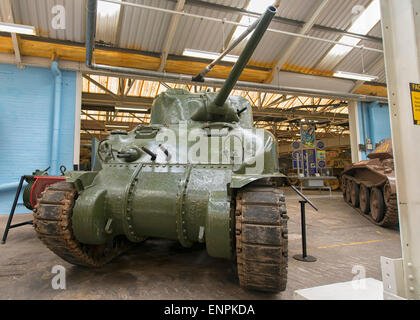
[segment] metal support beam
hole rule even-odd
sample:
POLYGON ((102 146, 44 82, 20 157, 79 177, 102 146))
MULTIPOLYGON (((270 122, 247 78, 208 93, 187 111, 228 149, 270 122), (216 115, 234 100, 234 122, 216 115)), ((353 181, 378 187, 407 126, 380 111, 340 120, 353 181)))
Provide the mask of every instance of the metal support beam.
POLYGON ((73 165, 79 165, 80 159, 80 139, 81 117, 82 94, 83 86, 83 82, 81 73, 77 71, 76 75, 75 98, 75 114, 74 133, 74 137, 73 160, 73 165))
POLYGON ((114 99, 118 99, 118 96, 107 88, 98 82, 87 75, 85 74, 83 74, 83 77, 88 80, 88 81, 92 83, 99 88, 103 90, 108 94, 114 98, 114 99))
MULTIPOLYGON (((23 68, 19 45, 19 38, 16 33, 11 33, 11 35, 13 46, 16 62, 18 68, 23 68)), ((12 4, 11 0, 5 0, 7 1, 3 1, 2 9, 3 9, 5 17, 5 21, 9 22, 10 23, 15 23, 15 21, 12 4)))
POLYGON ((134 79, 128 79, 128 83, 127 88, 126 88, 124 93, 122 94, 125 96, 127 96, 134 84, 136 80, 134 79))
MULTIPOLYGON (((275 99, 275 100, 271 102, 266 106, 264 107, 269 107, 277 105, 284 102, 288 100, 287 97, 288 96, 283 95, 281 96, 280 97, 275 99)), ((291 99, 291 98, 292 97, 288 98, 291 99)))
POLYGON ((361 160, 361 151, 359 150, 360 138, 359 124, 358 109, 358 102, 356 101, 349 101, 349 105, 348 109, 349 113, 350 140, 351 151, 352 161, 353 163, 357 162, 361 160))
POLYGON ((347 120, 349 115, 345 114, 328 112, 311 112, 299 110, 292 110, 273 108, 255 108, 254 106, 253 111, 254 118, 259 118, 263 117, 275 119, 283 119, 296 118, 294 117, 316 120, 327 120, 334 119, 338 121, 347 120))
POLYGON ((162 86, 163 85, 166 89, 171 89, 171 87, 167 84, 164 82, 160 82, 162 86))
MULTIPOLYGON (((226 5, 209 2, 201 0, 186 0, 186 5, 189 5, 197 7, 207 8, 213 10, 220 11, 225 13, 228 12, 234 14, 239 14, 252 17, 257 17, 260 15, 258 13, 254 12, 241 8, 234 7, 226 5)), ((363 40, 374 41, 372 42, 382 43, 382 39, 379 37, 372 36, 348 32, 345 30, 339 29, 317 24, 316 23, 313 27, 314 30, 327 32, 344 36, 354 37, 363 40)), ((292 26, 301 27, 305 24, 305 22, 293 19, 291 19, 279 16, 274 16, 273 21, 292 26)), ((167 0, 174 2, 178 0, 167 0)))
POLYGON ((20 56, 19 40, 17 35, 15 34, 17 33, 11 33, 12 40, 13 44, 16 61, 17 67, 19 68, 23 68, 22 63, 21 54, 20 56))
MULTIPOLYGON (((224 40, 223 50, 228 47, 232 40, 234 34, 237 29, 236 25, 235 27, 232 28, 232 30, 228 36, 224 40)), ((248 6, 250 2, 250 0, 247 0, 244 5, 242 9, 245 10, 248 6)), ((238 18, 235 20, 239 23, 241 21, 242 17, 242 15, 238 15, 238 18)), ((222 28, 224 28, 224 24, 223 23, 222 28)))
MULTIPOLYGON (((294 38, 291 42, 287 47, 275 61, 275 65, 265 83, 270 83, 273 79, 273 73, 281 70, 283 66, 293 54, 303 39, 301 38, 294 38)), ((308 20, 304 25, 299 31, 299 34, 307 35, 313 27, 316 21, 324 9, 328 4, 330 0, 323 0, 322 2, 316 9, 308 20)))
MULTIPOLYGON (((348 90, 344 91, 332 91, 321 89, 311 89, 309 84, 301 87, 295 87, 301 82, 316 84, 324 81, 331 86, 332 83, 344 84, 353 83, 352 81, 307 75, 298 74, 289 72, 281 72, 280 75, 283 80, 284 84, 280 86, 243 81, 238 81, 234 89, 276 93, 296 96, 296 95, 327 98, 367 101, 378 101, 387 103, 388 99, 383 97, 354 94, 349 94, 348 90)), ((120 77, 129 77, 135 79, 158 81, 163 81, 171 83, 186 84, 196 84, 191 81, 191 76, 172 73, 158 72, 138 69, 124 68, 112 68, 105 70, 93 70, 84 65, 84 63, 65 60, 59 60, 59 65, 60 69, 65 70, 78 71, 92 75, 102 75, 120 77)), ((37 57, 22 56, 22 64, 28 66, 49 67, 50 63, 50 59, 37 57)), ((202 86, 219 88, 224 84, 224 79, 207 78, 205 82, 201 84, 202 86)), ((0 63, 15 64, 15 59, 14 55, 4 53, 0 53, 0 63)))
MULTIPOLYGON (((286 87, 266 84, 238 81, 235 86, 236 89, 260 91, 265 92, 304 96, 328 98, 341 99, 349 99, 367 101, 377 100, 381 102, 388 102, 386 98, 352 94, 315 89, 295 88, 286 87)), ((134 76, 136 75, 143 79, 164 81, 188 84, 193 84, 190 76, 173 73, 160 72, 138 69, 120 67, 116 67, 105 65, 93 65, 90 73, 95 73, 95 71, 102 71, 106 74, 113 74, 134 76)), ((222 87, 225 83, 224 79, 207 78, 202 84, 203 86, 222 87)))
MULTIPOLYGON (((141 123, 139 122, 133 122, 133 123, 117 121, 113 121, 105 122, 97 120, 93 118, 90 120, 81 120, 81 126, 82 130, 97 130, 101 131, 112 130, 111 126, 110 128, 106 126, 109 125, 117 127, 127 127, 127 130, 130 130, 134 128, 141 123)), ((89 118, 91 118, 90 115, 89 118)))
MULTIPOLYGON (((181 15, 198 19, 211 21, 216 22, 229 24, 237 26, 242 26, 247 27, 247 25, 228 20, 206 16, 196 14, 192 13, 183 12, 181 13, 174 10, 166 9, 152 6, 124 1, 112 0, 101 0, 106 2, 119 4, 132 7, 146 9, 161 12, 170 13, 178 15, 181 15)), ((382 50, 371 47, 367 47, 359 45, 354 45, 341 42, 313 36, 300 34, 277 29, 268 28, 267 31, 270 32, 291 36, 319 41, 332 44, 337 44, 343 46, 354 48, 363 49, 367 51, 378 52, 383 53, 382 50)), ((90 41, 88 36, 87 47, 90 47, 90 41)), ((87 59, 88 63, 92 61, 87 59)))
POLYGON ((106 94, 96 93, 91 93, 83 92, 82 99, 83 105, 92 105, 96 106, 98 105, 115 107, 115 106, 119 105, 127 107, 140 108, 149 109, 153 102, 153 98, 149 97, 145 97, 127 96, 121 97, 117 100, 113 99, 113 98, 106 94))
MULTIPOLYGON (((302 110, 275 108, 259 108, 253 105, 253 113, 255 118, 261 118, 263 117, 282 120, 285 119, 297 117, 318 120, 326 120, 333 119, 337 121, 344 121, 348 120, 348 115, 339 113, 329 112, 311 112, 302 110)), ((91 106, 95 107, 95 110, 99 110, 98 106, 102 106, 103 111, 112 110, 108 107, 115 107, 117 102, 108 95, 95 93, 88 93, 84 92, 82 95, 82 103, 84 107, 91 106)), ((150 109, 154 99, 150 97, 146 97, 124 96, 123 100, 119 100, 118 103, 127 107, 146 109, 150 109)), ((320 108, 323 108, 321 104, 320 108)))
MULTIPOLYGON (((161 63, 159 68, 158 71, 163 71, 168 57, 169 51, 172 45, 172 44, 179 21, 181 16, 177 14, 173 14, 175 15, 172 15, 167 34, 165 41, 163 45, 161 56, 161 63)), ((175 9, 177 12, 181 12, 183 9, 185 4, 185 0, 178 0, 175 9)))
POLYGON ((384 43, 388 88, 388 95, 390 99, 390 114, 397 188, 401 243, 402 249, 402 268, 396 268, 394 279, 400 279, 402 290, 396 294, 408 299, 420 299, 420 209, 419 192, 420 170, 418 170, 418 164, 420 157, 420 148, 418 148, 420 137, 420 122, 416 125, 413 120, 413 104, 410 89, 410 83, 420 84, 420 2, 416 0, 381 0, 382 28, 384 43))

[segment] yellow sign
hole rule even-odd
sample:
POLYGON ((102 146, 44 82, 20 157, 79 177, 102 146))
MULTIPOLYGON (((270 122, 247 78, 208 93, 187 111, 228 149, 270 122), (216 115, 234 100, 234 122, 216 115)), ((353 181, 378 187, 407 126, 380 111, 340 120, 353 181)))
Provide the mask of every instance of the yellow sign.
POLYGON ((317 154, 318 159, 325 159, 326 157, 326 151, 324 150, 319 150, 318 149, 317 154))
POLYGON ((412 104, 414 125, 420 125, 420 84, 416 84, 410 83, 410 88, 412 104))
POLYGON ((391 145, 387 144, 385 144, 381 146, 377 148, 376 148, 374 152, 377 153, 384 153, 388 152, 389 146, 391 145))

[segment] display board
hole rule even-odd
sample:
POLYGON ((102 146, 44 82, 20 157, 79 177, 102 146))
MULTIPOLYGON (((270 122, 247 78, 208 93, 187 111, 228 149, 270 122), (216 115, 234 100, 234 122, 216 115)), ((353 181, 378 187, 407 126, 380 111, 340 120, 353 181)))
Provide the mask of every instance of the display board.
POLYGON ((315 136, 316 129, 315 125, 301 123, 300 130, 301 134, 301 138, 300 142, 296 141, 292 142, 292 149, 294 150, 292 154, 292 164, 293 168, 297 170, 299 174, 302 173, 306 176, 313 176, 321 171, 321 170, 326 168, 326 159, 325 142, 316 140, 316 134, 315 136))

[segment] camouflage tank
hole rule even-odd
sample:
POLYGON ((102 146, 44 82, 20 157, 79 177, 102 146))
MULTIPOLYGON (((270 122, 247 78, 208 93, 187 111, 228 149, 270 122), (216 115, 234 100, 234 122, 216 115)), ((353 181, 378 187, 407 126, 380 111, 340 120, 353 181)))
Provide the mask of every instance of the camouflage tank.
POLYGON ((398 212, 396 186, 392 146, 392 139, 387 139, 377 144, 374 150, 368 156, 369 160, 361 161, 345 167, 341 177, 341 182, 344 200, 372 222, 378 226, 387 227, 398 227, 398 212))
POLYGON ((240 284, 247 288, 275 292, 285 290, 287 278, 287 219, 284 194, 278 186, 283 176, 278 169, 276 138, 268 131, 254 128, 251 106, 247 100, 239 96, 228 96, 276 12, 275 7, 269 7, 262 17, 224 85, 218 93, 206 92, 195 94, 179 89, 171 89, 157 96, 152 105, 151 125, 140 125, 131 132, 115 130, 98 145, 97 157, 100 170, 65 172, 65 181, 51 183, 37 193, 31 193, 37 200, 33 206, 35 231, 45 245, 64 260, 76 265, 91 267, 101 267, 135 243, 140 243, 151 237, 177 240, 184 247, 190 247, 195 243, 205 243, 208 254, 213 257, 229 259, 235 262, 240 284))

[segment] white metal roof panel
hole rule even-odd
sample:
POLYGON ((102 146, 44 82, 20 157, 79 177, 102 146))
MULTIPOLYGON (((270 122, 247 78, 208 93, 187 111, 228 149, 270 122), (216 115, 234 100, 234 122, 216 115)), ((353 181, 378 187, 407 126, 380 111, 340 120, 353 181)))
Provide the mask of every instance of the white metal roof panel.
POLYGON ((40 36, 55 39, 79 42, 85 42, 85 5, 84 0, 12 0, 12 6, 15 22, 15 23, 35 26, 40 36), (56 29, 53 25, 53 19, 57 14, 53 14, 53 8, 57 6, 62 6, 65 10, 65 20, 64 29, 56 29))

